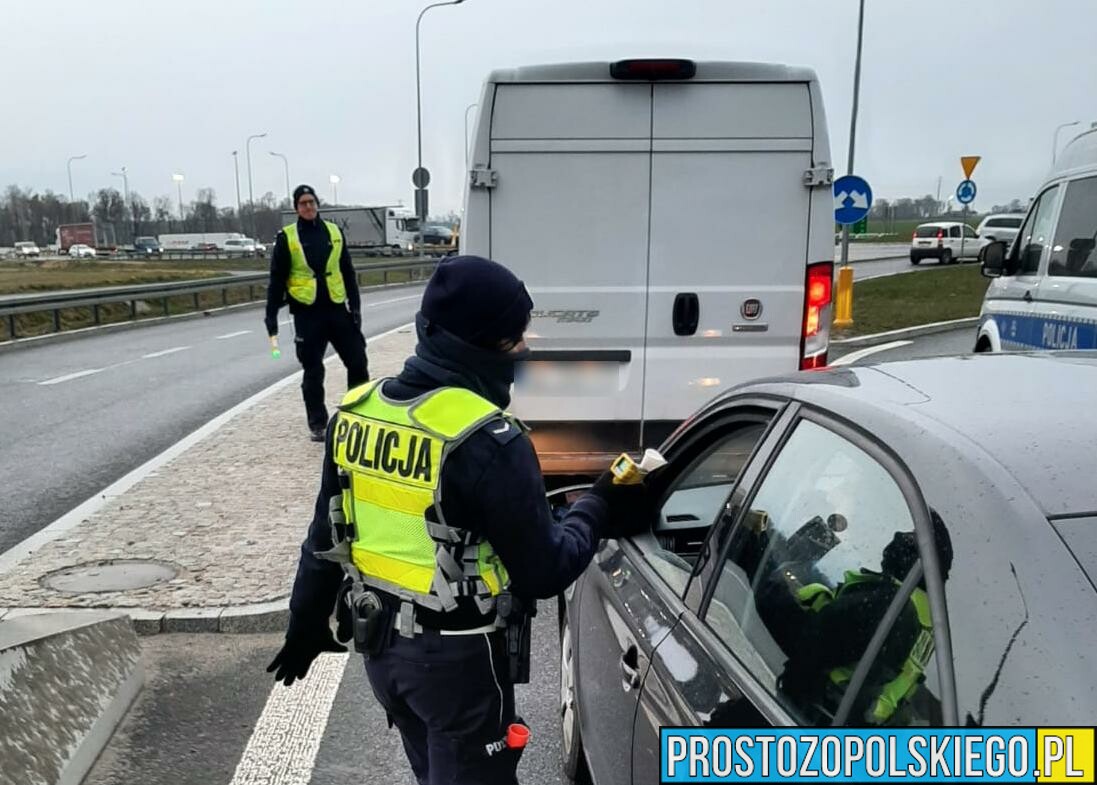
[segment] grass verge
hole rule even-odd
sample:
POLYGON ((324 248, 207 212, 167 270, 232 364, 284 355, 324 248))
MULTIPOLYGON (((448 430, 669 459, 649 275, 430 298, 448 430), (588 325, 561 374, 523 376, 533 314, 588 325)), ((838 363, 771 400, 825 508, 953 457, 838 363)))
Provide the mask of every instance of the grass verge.
POLYGON ((853 327, 843 330, 834 330, 831 337, 840 338, 860 336, 936 322, 975 316, 979 313, 989 280, 983 277, 979 265, 964 265, 913 273, 895 275, 854 283, 853 306, 853 327))
POLYGON ((93 288, 202 279, 224 275, 223 270, 192 266, 181 267, 163 263, 130 263, 59 261, 49 261, 38 264, 0 263, 0 295, 86 288, 93 288))

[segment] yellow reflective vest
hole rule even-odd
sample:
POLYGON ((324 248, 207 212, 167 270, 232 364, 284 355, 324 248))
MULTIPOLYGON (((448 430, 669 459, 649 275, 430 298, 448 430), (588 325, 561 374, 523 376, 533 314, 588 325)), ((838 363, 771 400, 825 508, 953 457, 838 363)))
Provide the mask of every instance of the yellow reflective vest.
MULTIPOLYGON (((924 589, 916 588, 908 599, 915 611, 919 626, 919 632, 913 645, 903 662, 898 674, 880 688, 864 718, 869 723, 882 725, 890 720, 901 705, 913 697, 924 678, 925 671, 934 653, 933 626, 928 597, 924 589)), ((845 589, 853 585, 890 580, 884 576, 856 571, 846 571, 841 585, 836 593, 823 584, 807 584, 797 591, 797 600, 808 610, 817 612, 841 595, 845 589)), ((851 679, 856 664, 833 669, 829 674, 830 681, 835 685, 844 689, 851 679)))
POLYGON ((333 457, 343 481, 342 513, 349 527, 350 560, 364 583, 431 610, 452 611, 459 596, 473 597, 482 614, 494 608, 494 597, 509 585, 509 574, 489 543, 473 536, 471 532, 447 524, 440 506, 441 484, 445 463, 451 451, 487 422, 503 415, 499 408, 469 390, 444 387, 409 401, 391 401, 382 394, 383 379, 354 388, 344 398, 338 412, 332 438, 333 457))
MULTIPOLYGON (((309 265, 300 238, 297 223, 284 226, 283 231, 286 237, 290 256, 290 269, 286 290, 291 298, 305 305, 311 305, 316 301, 318 288, 315 273, 309 265)), ((346 291, 340 268, 340 261, 343 249, 343 235, 334 223, 323 221, 331 241, 331 248, 326 264, 325 272, 329 297, 333 303, 340 304, 346 300, 346 291)))

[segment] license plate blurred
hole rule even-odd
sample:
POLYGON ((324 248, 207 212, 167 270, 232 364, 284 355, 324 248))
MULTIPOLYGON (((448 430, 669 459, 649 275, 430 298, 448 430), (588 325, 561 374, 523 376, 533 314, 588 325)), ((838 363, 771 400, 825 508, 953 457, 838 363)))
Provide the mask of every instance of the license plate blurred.
POLYGON ((559 362, 532 361, 523 363, 516 380, 516 389, 519 393, 534 396, 600 396, 616 394, 619 390, 620 364, 615 362, 587 361, 559 362))

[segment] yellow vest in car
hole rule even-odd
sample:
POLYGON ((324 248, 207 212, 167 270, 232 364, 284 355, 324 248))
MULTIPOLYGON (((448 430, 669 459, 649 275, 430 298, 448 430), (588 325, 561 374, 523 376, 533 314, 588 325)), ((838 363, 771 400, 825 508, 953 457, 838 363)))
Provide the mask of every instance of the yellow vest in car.
MULTIPOLYGON (((286 237, 290 256, 290 270, 287 285, 288 294, 295 300, 305 305, 311 305, 316 301, 318 288, 315 273, 308 263, 299 235, 297 223, 284 226, 283 231, 286 237)), ((329 297, 333 303, 343 303, 346 299, 346 291, 340 268, 340 261, 343 249, 343 237, 335 223, 324 221, 331 241, 331 249, 327 260, 325 272, 329 297)))
MULTIPOLYGON (((889 681, 881 687, 863 719, 874 724, 886 724, 901 706, 913 697, 924 678, 924 674, 934 652, 933 626, 927 593, 922 589, 917 587, 908 599, 915 611, 919 626, 919 632, 898 673, 889 681)), ((797 600, 809 611, 818 611, 842 594, 844 590, 853 585, 885 581, 899 582, 884 576, 856 571, 846 571, 841 585, 836 593, 822 584, 809 584, 800 588, 797 593, 797 600)), ((844 689, 851 679, 856 664, 832 669, 828 677, 833 684, 844 689)))
POLYGON ((494 597, 509 585, 508 573, 490 544, 473 536, 471 532, 446 524, 439 504, 441 480, 449 453, 485 423, 502 415, 499 408, 469 390, 445 387, 404 403, 386 399, 380 389, 385 379, 357 387, 346 394, 337 415, 332 438, 333 457, 343 477, 342 509, 350 530, 350 559, 366 584, 432 610, 449 611, 457 607, 456 597, 473 597, 482 613, 494 607, 494 597))

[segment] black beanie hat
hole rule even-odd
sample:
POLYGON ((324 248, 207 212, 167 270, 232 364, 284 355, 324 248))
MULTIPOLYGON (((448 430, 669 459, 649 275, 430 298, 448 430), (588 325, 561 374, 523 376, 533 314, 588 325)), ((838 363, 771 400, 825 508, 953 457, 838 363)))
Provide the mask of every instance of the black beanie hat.
POLYGON ((293 206, 296 210, 300 198, 305 195, 312 195, 318 199, 314 190, 310 185, 302 184, 293 190, 293 206))
POLYGON ((420 312, 427 320, 468 343, 485 348, 496 348, 503 340, 519 340, 528 325, 533 303, 522 281, 501 264, 479 256, 458 256, 442 259, 425 289, 420 312))

